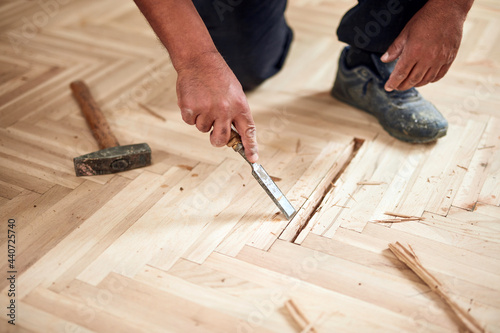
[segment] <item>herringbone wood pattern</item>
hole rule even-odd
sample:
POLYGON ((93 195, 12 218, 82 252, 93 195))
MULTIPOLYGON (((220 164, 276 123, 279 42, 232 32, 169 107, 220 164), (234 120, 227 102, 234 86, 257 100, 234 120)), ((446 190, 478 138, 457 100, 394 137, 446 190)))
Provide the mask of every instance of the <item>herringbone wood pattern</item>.
POLYGON ((285 221, 252 177, 248 166, 230 149, 211 148, 206 135, 183 123, 176 105, 175 74, 166 53, 131 0, 48 0, 44 1, 3 1, 0 5, 0 201, 2 257, 1 331, 38 332, 295 332, 300 330, 283 306, 286 299, 294 299, 319 332, 451 332, 459 330, 451 311, 420 279, 390 253, 387 244, 396 241, 410 243, 425 266, 451 291, 458 302, 491 331, 500 331, 500 86, 500 6, 496 0, 477 0, 467 20, 461 52, 446 79, 420 90, 446 115, 451 124, 448 136, 431 145, 409 145, 390 138, 372 117, 332 99, 328 96, 342 46, 334 35, 336 23, 354 1, 330 0, 292 0, 286 13, 295 32, 295 40, 284 70, 248 96, 258 128, 262 163, 296 207, 316 209, 310 220, 285 221), (67 86, 75 79, 86 80, 121 144, 148 142, 153 150, 153 166, 119 174, 81 178, 74 177, 72 157, 99 150, 67 86), (6 307, 8 303, 7 220, 16 219, 16 326, 7 324, 6 307), (420 221, 375 224, 387 211, 426 218, 420 221), (373 182, 378 185, 362 185, 358 182, 373 182))

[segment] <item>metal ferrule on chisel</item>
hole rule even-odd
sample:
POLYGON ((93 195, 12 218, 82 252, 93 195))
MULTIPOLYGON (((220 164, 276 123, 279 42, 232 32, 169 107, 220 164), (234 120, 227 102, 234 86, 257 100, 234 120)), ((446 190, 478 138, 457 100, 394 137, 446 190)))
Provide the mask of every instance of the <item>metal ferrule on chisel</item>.
POLYGON ((233 150, 239 153, 250 165, 252 169, 252 174, 261 186, 289 221, 294 216, 296 212, 294 208, 261 165, 257 163, 253 163, 249 162, 245 154, 244 148, 238 133, 232 130, 231 137, 227 145, 233 148, 233 150))

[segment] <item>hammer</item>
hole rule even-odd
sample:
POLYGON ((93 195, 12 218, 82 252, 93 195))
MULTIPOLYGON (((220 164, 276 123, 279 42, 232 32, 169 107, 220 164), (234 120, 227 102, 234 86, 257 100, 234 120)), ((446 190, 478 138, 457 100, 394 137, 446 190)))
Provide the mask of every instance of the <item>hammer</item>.
POLYGON ((87 176, 109 174, 146 166, 151 165, 151 150, 148 144, 144 143, 122 146, 120 146, 118 141, 112 132, 102 112, 92 96, 86 84, 82 81, 75 81, 70 84, 73 95, 79 104, 83 114, 101 150, 80 156, 74 158, 74 165, 76 176, 87 176))

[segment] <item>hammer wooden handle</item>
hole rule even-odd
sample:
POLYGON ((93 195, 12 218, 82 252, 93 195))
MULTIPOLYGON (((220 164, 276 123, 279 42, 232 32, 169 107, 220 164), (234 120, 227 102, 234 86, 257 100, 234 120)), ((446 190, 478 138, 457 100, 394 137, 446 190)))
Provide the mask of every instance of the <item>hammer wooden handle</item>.
POLYGON ((235 130, 231 129, 231 135, 229 140, 227 144, 228 147, 232 147, 234 149, 236 145, 242 142, 240 136, 235 130))
POLYGON ((70 84, 73 94, 73 95, 79 104, 82 112, 93 134, 99 145, 100 149, 102 149, 119 146, 119 142, 113 134, 102 112, 92 96, 86 84, 82 81, 75 81, 70 84))

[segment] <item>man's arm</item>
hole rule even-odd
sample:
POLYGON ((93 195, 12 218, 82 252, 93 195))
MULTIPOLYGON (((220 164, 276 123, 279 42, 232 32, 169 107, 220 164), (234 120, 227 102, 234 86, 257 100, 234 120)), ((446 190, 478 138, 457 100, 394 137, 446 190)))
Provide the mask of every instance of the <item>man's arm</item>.
POLYGON ((174 67, 178 74, 177 83, 177 97, 183 120, 190 125, 195 125, 201 132, 208 132, 213 128, 210 138, 212 145, 220 147, 225 145, 229 140, 231 123, 235 126, 241 136, 247 158, 251 163, 258 160, 258 152, 255 125, 245 95, 239 82, 214 45, 210 35, 191 0, 134 0, 169 53, 174 67))
POLYGON ((463 26, 466 16, 472 5, 473 0, 429 0, 414 16, 408 23, 398 37, 380 59, 385 62, 390 62, 400 58, 393 72, 385 85, 386 91, 399 90, 406 90, 412 87, 417 87, 440 80, 447 72, 455 58, 459 48, 462 36, 463 26))

